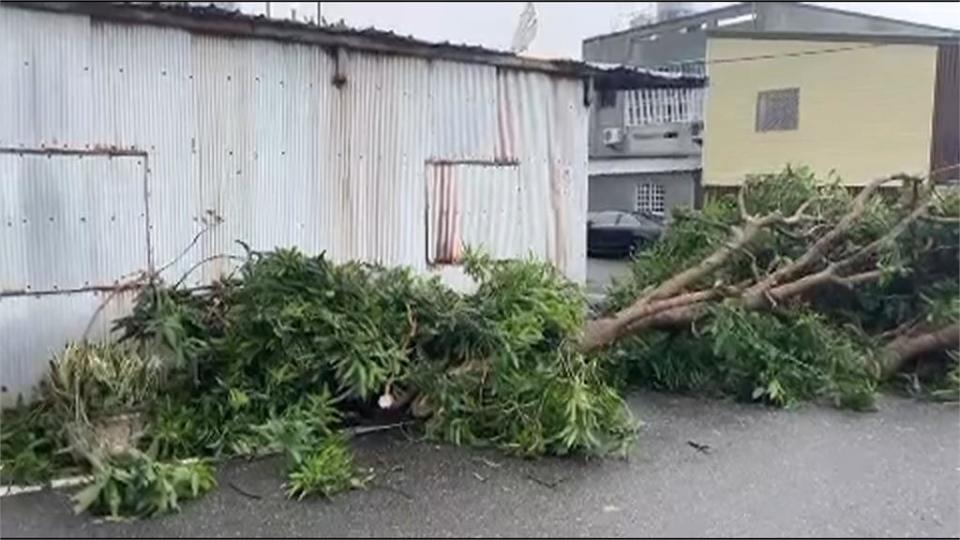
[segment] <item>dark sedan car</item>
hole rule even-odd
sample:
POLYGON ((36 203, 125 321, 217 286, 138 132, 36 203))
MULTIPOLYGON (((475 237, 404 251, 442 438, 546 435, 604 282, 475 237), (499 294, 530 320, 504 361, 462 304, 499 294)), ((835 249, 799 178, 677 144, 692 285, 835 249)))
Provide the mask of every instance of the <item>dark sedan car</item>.
POLYGON ((588 256, 595 257, 618 258, 624 258, 628 256, 659 238, 664 228, 663 218, 656 215, 621 211, 601 211, 588 213, 587 248, 588 256))

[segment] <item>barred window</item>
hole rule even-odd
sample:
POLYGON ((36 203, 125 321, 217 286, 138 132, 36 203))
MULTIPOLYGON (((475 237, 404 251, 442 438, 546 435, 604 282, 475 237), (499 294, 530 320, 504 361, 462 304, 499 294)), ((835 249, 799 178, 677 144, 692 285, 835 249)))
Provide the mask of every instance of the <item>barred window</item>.
POLYGON ((758 92, 756 114, 756 132, 791 130, 796 130, 798 125, 799 88, 783 89, 758 92))
POLYGON ((662 215, 665 211, 665 190, 663 185, 657 183, 645 182, 636 185, 635 211, 650 213, 656 215, 662 215))

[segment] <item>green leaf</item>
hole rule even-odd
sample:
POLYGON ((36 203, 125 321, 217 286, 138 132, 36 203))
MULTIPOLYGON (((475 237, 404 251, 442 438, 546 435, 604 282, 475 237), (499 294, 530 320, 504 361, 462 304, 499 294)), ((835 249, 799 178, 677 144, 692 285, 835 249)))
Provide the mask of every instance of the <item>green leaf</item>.
POLYGON ((73 509, 76 514, 81 513, 89 509, 98 498, 103 488, 102 483, 96 482, 78 491, 72 498, 73 502, 75 503, 73 509))

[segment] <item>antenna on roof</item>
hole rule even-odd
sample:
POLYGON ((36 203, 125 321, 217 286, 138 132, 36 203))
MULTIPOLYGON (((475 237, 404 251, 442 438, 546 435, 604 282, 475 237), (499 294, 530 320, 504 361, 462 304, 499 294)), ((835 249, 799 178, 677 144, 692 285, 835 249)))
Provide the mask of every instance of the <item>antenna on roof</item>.
POLYGON ((533 2, 528 2, 521 14, 513 38, 510 50, 515 53, 520 53, 526 51, 536 36, 538 23, 536 11, 533 2))

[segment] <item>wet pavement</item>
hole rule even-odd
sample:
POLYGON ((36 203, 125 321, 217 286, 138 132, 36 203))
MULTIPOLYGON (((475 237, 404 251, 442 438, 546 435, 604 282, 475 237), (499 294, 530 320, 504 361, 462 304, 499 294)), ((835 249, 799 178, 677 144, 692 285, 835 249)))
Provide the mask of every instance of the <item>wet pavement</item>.
POLYGON ((372 487, 326 500, 288 501, 281 490, 281 464, 277 461, 235 462, 220 468, 218 489, 199 501, 185 504, 182 513, 151 520, 121 523, 98 523, 87 515, 73 516, 68 491, 49 491, 0 499, 0 536, 225 536, 802 536, 960 536, 960 418, 957 407, 884 397, 877 413, 858 414, 811 406, 791 411, 647 393, 632 396, 631 407, 646 425, 628 460, 545 459, 533 461, 507 458, 495 451, 478 451, 416 441, 398 431, 368 435, 355 440, 358 461, 378 471, 372 487))
POLYGON ((586 290, 588 294, 603 294, 614 279, 620 280, 625 279, 630 275, 630 260, 620 259, 587 258, 587 267, 586 290))

